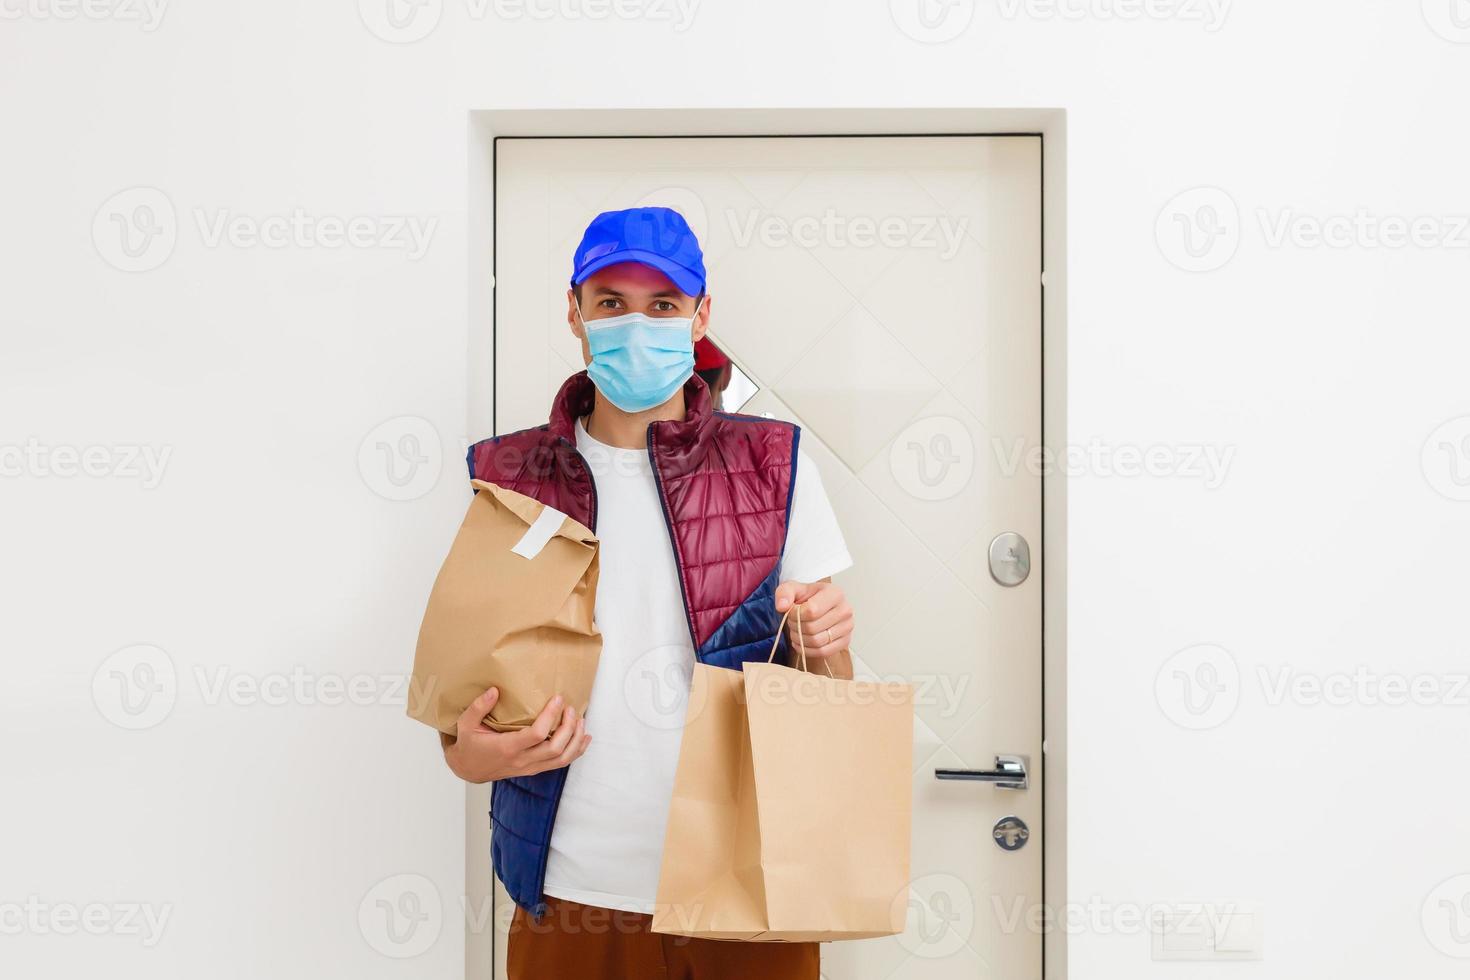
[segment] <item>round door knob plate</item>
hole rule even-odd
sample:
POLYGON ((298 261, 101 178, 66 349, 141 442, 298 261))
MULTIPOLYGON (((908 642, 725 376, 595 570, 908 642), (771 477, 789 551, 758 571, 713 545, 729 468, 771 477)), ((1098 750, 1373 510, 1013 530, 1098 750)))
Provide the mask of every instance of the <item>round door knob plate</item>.
POLYGON ((1012 815, 1001 818, 995 825, 993 831, 993 837, 996 843, 1002 850, 1015 851, 1024 847, 1029 837, 1029 828, 1019 817, 1012 815))
POLYGON ((1025 581, 1029 575, 1031 564, 1029 545, 1021 535, 1015 532, 1005 532, 996 536, 991 542, 989 548, 989 566, 992 577, 999 584, 1006 587, 1014 587, 1025 581))

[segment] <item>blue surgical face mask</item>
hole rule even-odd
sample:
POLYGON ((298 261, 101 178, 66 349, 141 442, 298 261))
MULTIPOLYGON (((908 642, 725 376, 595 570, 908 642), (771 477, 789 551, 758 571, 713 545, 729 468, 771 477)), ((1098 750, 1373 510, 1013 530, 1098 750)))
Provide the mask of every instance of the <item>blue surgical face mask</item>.
POLYGON ((639 312, 588 321, 583 318, 578 303, 577 314, 582 321, 592 359, 587 372, 600 392, 614 405, 624 412, 633 413, 656 407, 669 399, 692 374, 695 361, 692 336, 693 317, 649 317, 639 312))

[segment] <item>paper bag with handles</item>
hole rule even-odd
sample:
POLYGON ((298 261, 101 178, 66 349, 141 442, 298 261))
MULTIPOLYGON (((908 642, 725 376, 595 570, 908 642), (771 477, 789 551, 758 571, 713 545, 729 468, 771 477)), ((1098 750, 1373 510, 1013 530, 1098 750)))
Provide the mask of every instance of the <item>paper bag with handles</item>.
POLYGON ((901 933, 905 923, 911 819, 912 688, 905 684, 841 680, 772 663, 767 660, 736 670, 696 664, 668 821, 652 931, 704 938, 755 941, 828 941, 866 938, 901 933))
POLYGON ((476 479, 476 493, 433 587, 420 630, 408 698, 411 717, 453 735, 458 717, 478 695, 495 685, 500 697, 484 723, 498 732, 527 728, 553 695, 558 694, 581 713, 586 710, 601 649, 601 638, 593 617, 599 571, 598 540, 586 526, 528 496, 476 479))

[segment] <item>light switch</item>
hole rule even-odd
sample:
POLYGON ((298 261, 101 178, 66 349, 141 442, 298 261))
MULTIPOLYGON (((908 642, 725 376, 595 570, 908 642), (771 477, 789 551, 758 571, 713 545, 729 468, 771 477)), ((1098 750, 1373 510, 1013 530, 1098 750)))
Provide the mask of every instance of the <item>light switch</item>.
POLYGON ((1261 957, 1262 912, 1257 903, 1221 902, 1217 903, 1181 903, 1170 909, 1156 910, 1151 923, 1152 960, 1255 960, 1261 957))
POLYGON ((1261 950, 1259 922, 1259 915, 1257 911, 1236 910, 1220 912, 1215 919, 1215 933, 1214 948, 1217 953, 1247 954, 1259 954, 1261 950))
POLYGON ((1202 952, 1211 949, 1211 933, 1201 916, 1193 913, 1180 915, 1162 912, 1162 949, 1167 952, 1202 952))

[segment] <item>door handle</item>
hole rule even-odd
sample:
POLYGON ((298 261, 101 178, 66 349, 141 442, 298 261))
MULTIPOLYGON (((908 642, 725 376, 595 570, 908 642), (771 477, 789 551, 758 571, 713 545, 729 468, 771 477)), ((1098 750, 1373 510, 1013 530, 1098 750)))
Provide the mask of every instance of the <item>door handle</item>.
POLYGON ((962 780, 992 783, 999 789, 1026 790, 1029 786, 1028 773, 1028 757, 1015 755, 996 755, 995 760, 995 768, 991 770, 937 768, 933 771, 937 780, 962 780))

